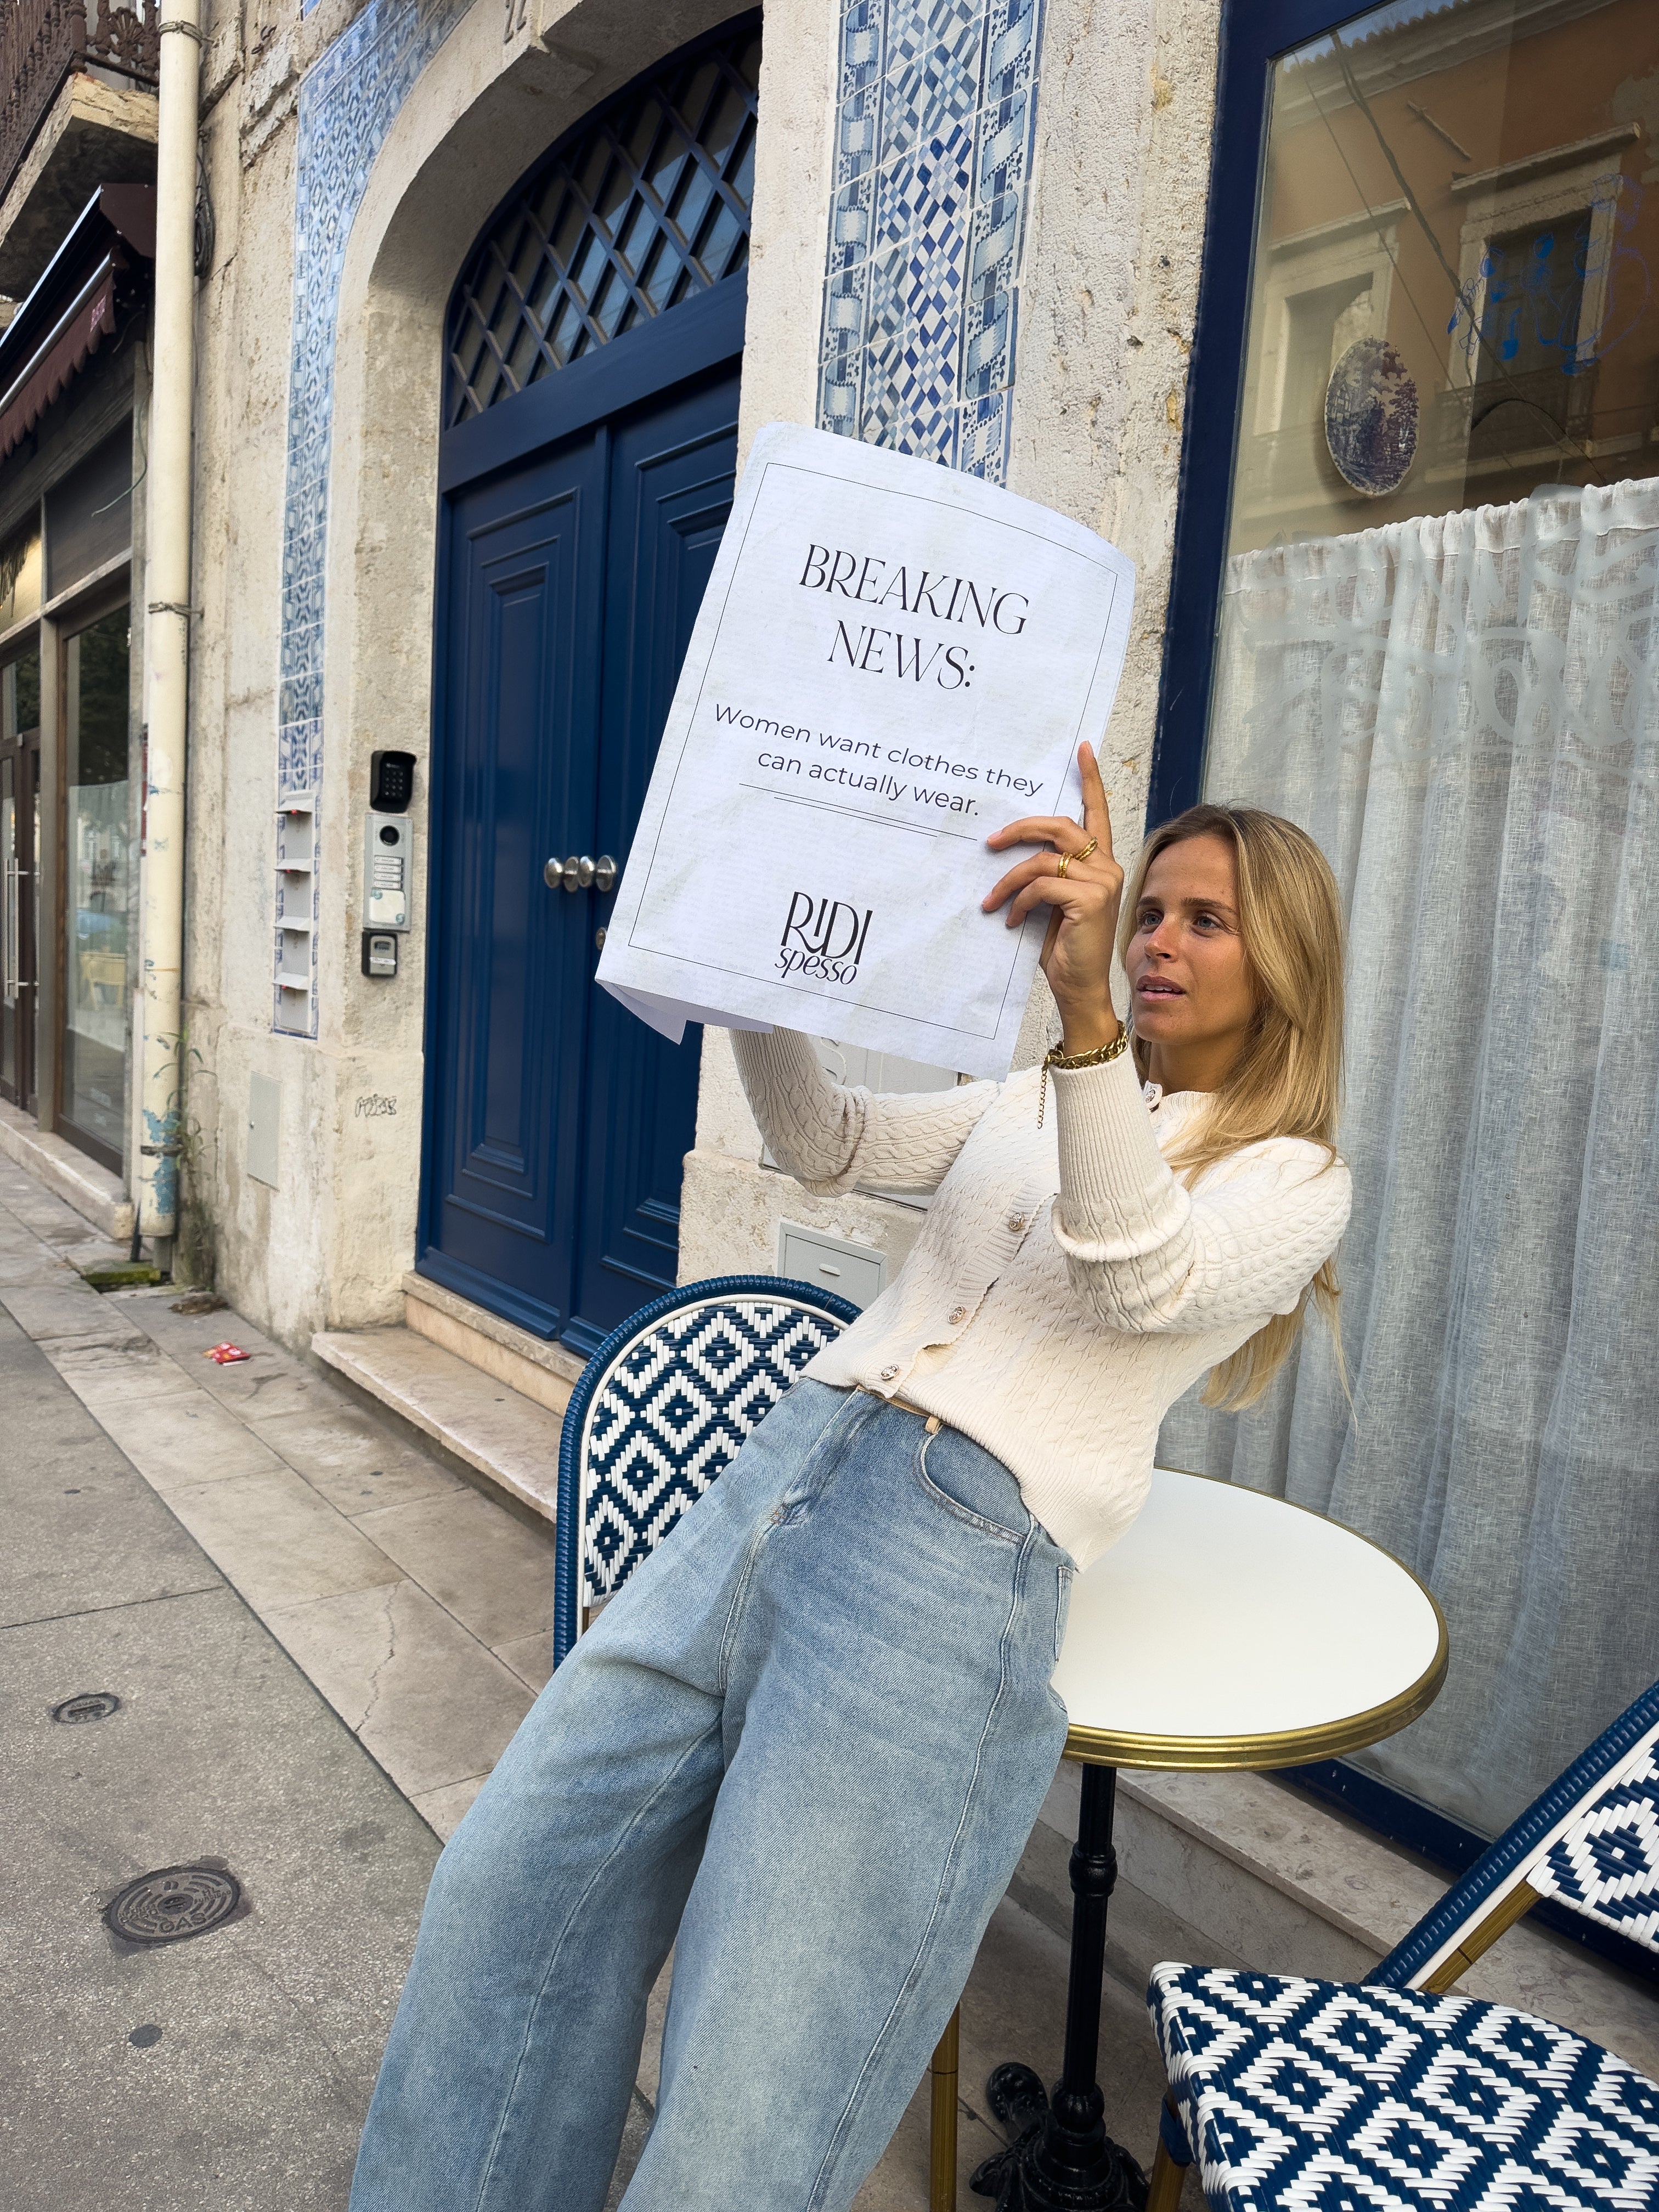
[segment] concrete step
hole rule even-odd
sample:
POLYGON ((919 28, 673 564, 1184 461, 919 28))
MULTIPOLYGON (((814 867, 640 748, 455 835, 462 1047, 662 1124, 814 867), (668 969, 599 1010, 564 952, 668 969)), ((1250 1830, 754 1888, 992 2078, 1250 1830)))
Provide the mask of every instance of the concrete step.
POLYGON ((64 1201, 115 1245, 129 1246, 133 1227, 133 1206, 119 1177, 56 1134, 41 1131, 33 1116, 0 1099, 0 1152, 29 1171, 44 1186, 64 1201))
POLYGON ((555 1517, 562 1416, 455 1352, 406 1327, 356 1332, 323 1331, 313 1336, 310 1348, 319 1359, 511 1497, 550 1522, 555 1517))
POLYGON ((428 1278, 411 1271, 404 1277, 406 1326, 550 1411, 562 1415, 574 1385, 583 1371, 584 1359, 560 1345, 539 1339, 428 1278))

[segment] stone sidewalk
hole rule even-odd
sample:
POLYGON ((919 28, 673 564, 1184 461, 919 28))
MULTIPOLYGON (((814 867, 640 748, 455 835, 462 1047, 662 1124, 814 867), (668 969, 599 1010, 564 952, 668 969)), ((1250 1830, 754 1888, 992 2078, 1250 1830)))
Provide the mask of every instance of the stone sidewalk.
MULTIPOLYGON (((545 1680, 550 1664, 552 1532, 477 1488, 406 1428, 226 1310, 175 1314, 176 1290, 94 1292, 78 1271, 113 1256, 76 1214, 9 1162, 0 1161, 0 1303, 70 1391, 439 1839, 451 1832, 545 1680), (222 1368, 204 1355, 228 1338, 252 1357, 222 1368)), ((968 2172, 1001 2142, 983 2115, 981 2084, 991 2063, 1023 2057, 1050 2079, 1058 2072, 1066 1980, 1065 1944, 1050 1929, 1007 1899, 1000 1906, 964 2000, 960 2111, 962 2203, 968 2172)), ((1139 2000, 1109 1979, 1102 2046, 1109 2126, 1144 2160, 1150 2158, 1162 2076, 1139 2000)), ((927 2086, 922 2084, 884 2160, 858 2198, 858 2212, 919 2212, 927 2203, 927 2086)), ((659 1989, 620 2184, 649 2118, 663 1990, 659 1989)))
POLYGON ((438 1849, 437 1839, 9 1316, 0 1313, 0 1498, 7 1534, 0 1555, 0 1845, 6 1863, 6 1939, 0 1969, 0 2203, 19 2212, 342 2212, 365 2111, 438 1849), (198 1938, 152 1949, 117 1941, 100 1916, 124 1885, 157 1869, 203 1863, 231 1872, 247 1910, 198 1938), (53 1708, 108 1692, 120 1702, 107 1717, 55 1724, 53 1708))

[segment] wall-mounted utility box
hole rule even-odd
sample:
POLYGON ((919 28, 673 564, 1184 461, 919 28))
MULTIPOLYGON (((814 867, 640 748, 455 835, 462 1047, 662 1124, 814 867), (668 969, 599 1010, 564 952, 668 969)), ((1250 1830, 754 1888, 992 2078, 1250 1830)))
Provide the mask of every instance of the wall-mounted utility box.
POLYGON ((278 1185, 280 1144, 281 1085, 277 1081, 256 1074, 252 1075, 246 1167, 249 1176, 275 1188, 278 1185))
POLYGON ((780 1224, 777 1266, 779 1275, 832 1291, 863 1310, 886 1287, 887 1255, 876 1249, 838 1238, 816 1229, 786 1221, 780 1224))

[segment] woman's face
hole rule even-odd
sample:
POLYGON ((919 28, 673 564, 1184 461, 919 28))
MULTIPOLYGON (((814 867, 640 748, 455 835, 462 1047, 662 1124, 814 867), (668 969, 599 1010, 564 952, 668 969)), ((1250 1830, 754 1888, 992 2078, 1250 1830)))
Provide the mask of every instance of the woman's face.
POLYGON ((1126 963, 1132 994, 1133 1027, 1137 1036, 1152 1047, 1171 1048, 1184 1059, 1196 1052, 1206 1063, 1228 1065, 1243 1046, 1256 1009, 1257 995, 1239 930, 1235 854, 1227 839, 1206 834, 1168 846, 1152 862, 1144 884, 1126 963))

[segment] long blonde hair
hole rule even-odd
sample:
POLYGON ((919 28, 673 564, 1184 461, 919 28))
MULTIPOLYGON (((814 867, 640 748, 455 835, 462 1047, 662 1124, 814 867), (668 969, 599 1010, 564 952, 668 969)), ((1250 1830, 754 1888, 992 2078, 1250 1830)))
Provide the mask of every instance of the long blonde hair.
MULTIPOLYGON (((1206 836, 1224 839, 1235 855, 1240 935, 1259 1005, 1246 1043, 1227 1077, 1170 1152, 1170 1161, 1191 1188, 1203 1170, 1244 1146, 1273 1136, 1304 1137, 1324 1146, 1334 1164, 1341 1084, 1344 963, 1341 906, 1331 868, 1314 839, 1289 820, 1255 808, 1200 804, 1160 827, 1144 843, 1122 903, 1118 950, 1126 964, 1146 874, 1158 856, 1176 843, 1206 836)), ((1341 1369, 1338 1280, 1333 1259, 1326 1259, 1291 1314, 1273 1316, 1245 1344, 1212 1370, 1203 1394, 1206 1404, 1240 1410, 1261 1398, 1297 1340, 1310 1294, 1331 1329, 1341 1369)), ((1133 1047, 1143 1079, 1147 1073, 1147 1048, 1136 1038, 1133 1047)))

